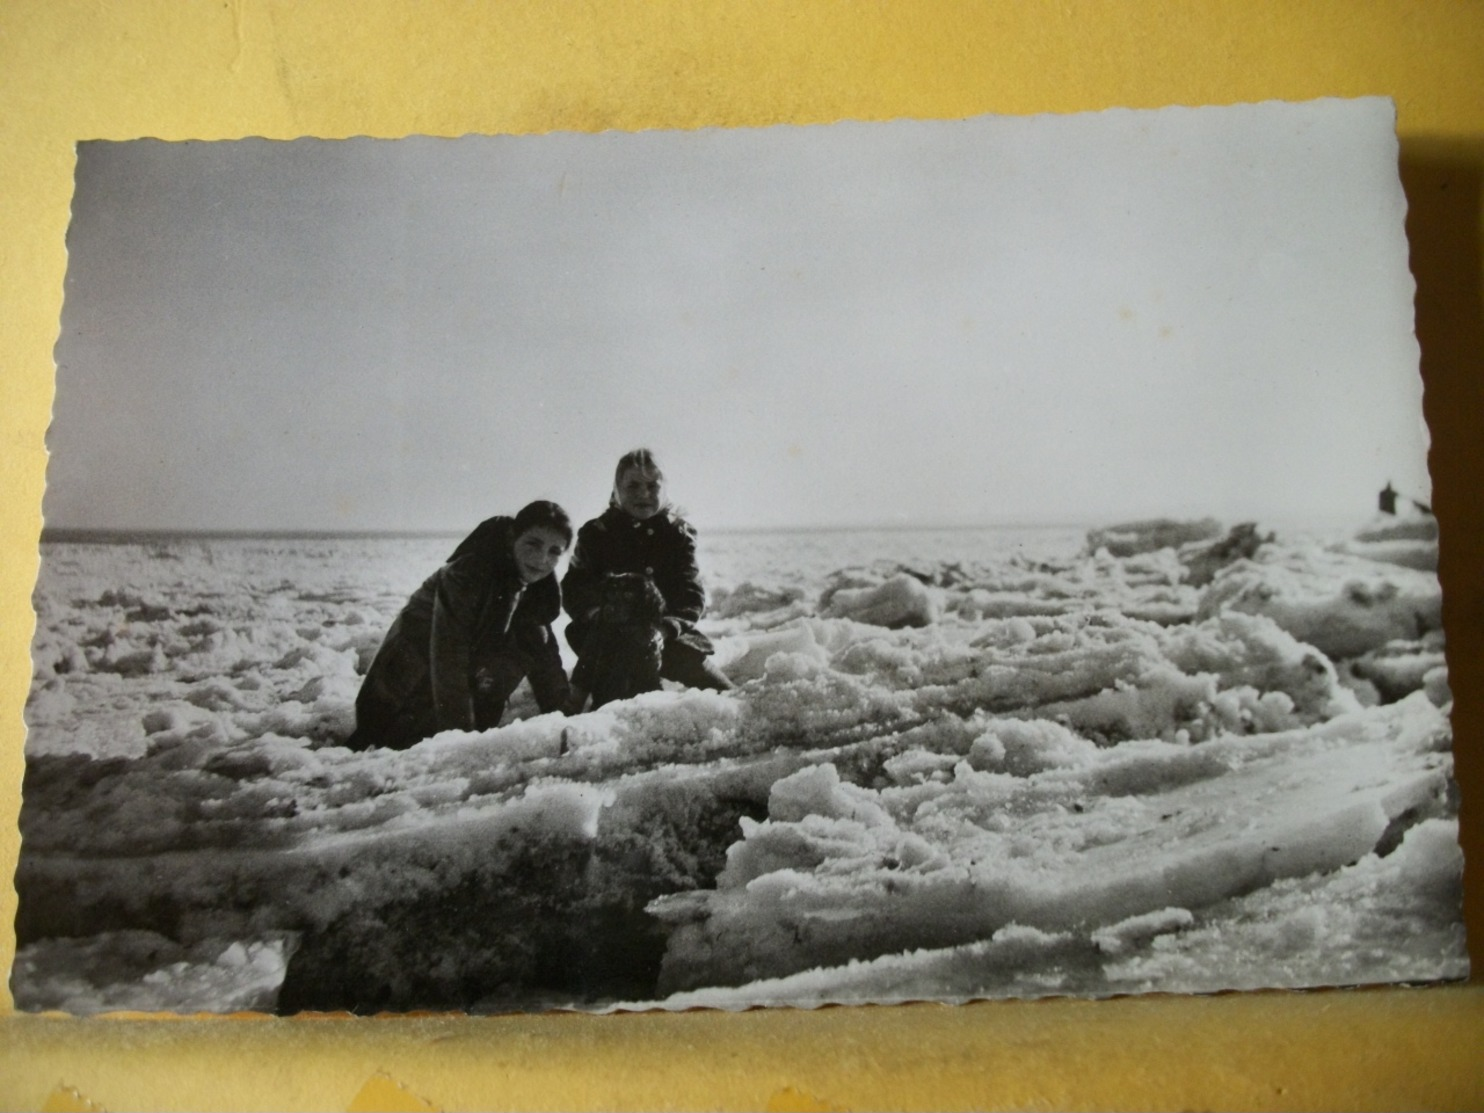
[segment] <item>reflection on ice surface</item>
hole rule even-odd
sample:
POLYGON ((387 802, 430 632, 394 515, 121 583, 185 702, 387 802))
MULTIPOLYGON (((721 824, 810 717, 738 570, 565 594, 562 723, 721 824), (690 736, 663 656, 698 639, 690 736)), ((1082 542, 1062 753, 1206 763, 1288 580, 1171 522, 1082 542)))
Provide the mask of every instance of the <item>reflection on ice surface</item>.
POLYGON ((1118 530, 993 530, 713 535, 702 554, 714 602, 705 627, 739 690, 726 694, 665 690, 566 720, 517 695, 511 721, 485 734, 445 734, 401 753, 344 751, 360 676, 396 609, 452 546, 448 539, 145 541, 134 544, 47 544, 38 591, 14 991, 21 1009, 374 1009, 671 1006, 1200 990, 1455 978, 1466 974, 1433 520, 1391 520, 1323 542, 1205 523, 1145 523, 1118 530))

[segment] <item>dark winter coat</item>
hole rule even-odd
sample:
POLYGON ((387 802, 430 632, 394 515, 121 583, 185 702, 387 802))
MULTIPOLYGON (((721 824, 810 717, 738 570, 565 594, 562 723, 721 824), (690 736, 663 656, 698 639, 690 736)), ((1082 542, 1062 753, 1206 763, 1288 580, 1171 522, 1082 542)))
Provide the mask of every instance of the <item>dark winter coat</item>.
POLYGON ((669 508, 644 521, 637 520, 618 507, 612 507, 580 528, 574 550, 562 583, 563 603, 571 619, 566 635, 570 644, 581 652, 591 621, 602 604, 602 580, 607 574, 634 573, 647 576, 664 596, 664 621, 668 641, 684 644, 702 654, 712 654, 714 646, 694 625, 703 615, 707 601, 696 558, 696 531, 669 508))
POLYGON ((663 621, 665 600, 650 578, 639 574, 622 573, 605 576, 601 583, 602 601, 599 612, 592 620, 571 679, 574 687, 591 694, 595 707, 660 688, 665 666, 666 633, 663 621))
POLYGON ((522 676, 528 677, 540 709, 547 712, 565 706, 569 687, 551 625, 559 616, 562 597, 554 574, 527 586, 522 582, 513 557, 513 518, 495 517, 480 524, 410 598, 390 628, 366 676, 356 702, 357 731, 349 745, 403 746, 445 730, 475 730, 496 727, 506 699, 522 676))

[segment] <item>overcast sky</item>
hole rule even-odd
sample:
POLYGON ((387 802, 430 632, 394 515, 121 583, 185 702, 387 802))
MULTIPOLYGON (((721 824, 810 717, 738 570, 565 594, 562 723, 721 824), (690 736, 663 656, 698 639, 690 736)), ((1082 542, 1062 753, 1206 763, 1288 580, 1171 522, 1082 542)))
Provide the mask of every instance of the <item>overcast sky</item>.
POLYGON ((663 456, 673 496, 702 527, 1108 522, 1153 514, 1284 520, 1365 518, 1384 482, 1427 498, 1426 447, 1391 104, 1372 99, 1163 111, 733 130, 391 140, 82 143, 79 154, 45 514, 52 527, 455 531, 541 496, 560 500, 579 522, 603 508, 617 455, 643 443, 663 456))

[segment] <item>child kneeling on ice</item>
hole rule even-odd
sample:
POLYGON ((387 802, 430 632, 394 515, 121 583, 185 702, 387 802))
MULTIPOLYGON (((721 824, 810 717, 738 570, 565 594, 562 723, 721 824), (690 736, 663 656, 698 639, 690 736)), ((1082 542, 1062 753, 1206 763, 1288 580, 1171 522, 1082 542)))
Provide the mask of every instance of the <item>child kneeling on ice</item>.
POLYGON ((618 461, 609 509, 580 528, 570 565, 561 585, 564 605, 571 618, 566 637, 579 657, 573 675, 573 707, 579 710, 590 692, 594 706, 658 688, 662 677, 691 687, 722 691, 734 686, 709 659, 715 647, 695 626, 707 603, 696 559, 696 533, 672 508, 665 496, 665 478, 651 451, 637 448, 618 461))
POLYGON ((444 730, 485 730, 498 726, 509 697, 527 676, 541 711, 567 710, 571 691, 551 624, 559 617, 561 602, 554 568, 573 540, 570 519, 558 504, 537 500, 512 517, 498 516, 482 522, 410 598, 388 631, 370 667, 356 699, 356 729, 344 744, 354 750, 381 747, 403 749, 444 730))

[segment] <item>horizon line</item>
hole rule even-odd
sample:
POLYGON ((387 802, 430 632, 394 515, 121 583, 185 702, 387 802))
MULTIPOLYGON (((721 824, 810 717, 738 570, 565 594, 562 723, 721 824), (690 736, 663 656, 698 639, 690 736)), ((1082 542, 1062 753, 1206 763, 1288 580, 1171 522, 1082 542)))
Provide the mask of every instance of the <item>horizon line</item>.
MULTIPOLYGON (((43 526, 39 536, 42 542, 125 540, 145 538, 200 540, 264 539, 271 540, 358 539, 433 539, 466 536, 468 528, 390 529, 321 529, 247 528, 105 527, 43 526)), ((825 525, 708 526, 707 534, 742 534, 807 533, 941 531, 988 529, 1087 529, 1086 522, 925 523, 872 523, 825 525)))
MULTIPOLYGON (((1278 515, 1268 519, 1250 515, 1148 515, 1097 521, 1091 520, 967 522, 873 522, 827 525, 771 525, 749 526, 729 525, 707 526, 704 532, 708 535, 830 534, 853 532, 953 532, 979 530, 1084 530, 1114 527, 1152 520, 1193 521, 1212 517, 1225 524, 1242 520, 1290 528, 1303 520, 1324 528, 1345 521, 1361 521, 1364 515, 1337 514, 1304 516, 1278 515)), ((218 528, 42 526, 39 543, 127 543, 145 540, 306 540, 443 539, 467 536, 470 528, 386 529, 222 529, 218 528)))

